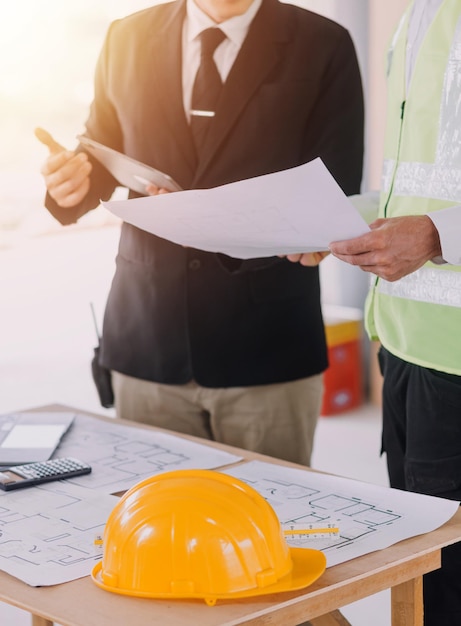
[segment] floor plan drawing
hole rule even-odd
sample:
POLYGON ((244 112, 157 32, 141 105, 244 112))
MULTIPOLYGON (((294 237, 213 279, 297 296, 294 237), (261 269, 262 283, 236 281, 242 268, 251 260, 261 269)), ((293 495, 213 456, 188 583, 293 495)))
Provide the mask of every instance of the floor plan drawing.
POLYGON ((68 480, 52 482, 33 487, 0 493, 0 569, 33 586, 53 585, 89 575, 93 566, 103 556, 100 541, 108 515, 119 499, 112 494, 126 490, 146 478, 164 472, 182 469, 214 469, 242 460, 239 456, 169 433, 127 426, 114 420, 101 420, 77 412, 72 425, 56 450, 55 457, 74 457, 91 464, 92 473, 68 480))
POLYGON ((174 469, 211 468, 237 477, 250 485, 269 502, 281 523, 281 531, 290 545, 321 549, 327 557, 328 567, 388 546, 407 538, 435 529, 452 517, 459 507, 458 502, 410 493, 322 473, 259 461, 241 462, 229 468, 228 464, 242 459, 226 452, 164 432, 149 431, 77 415, 74 424, 58 449, 58 456, 75 456, 91 463, 93 473, 72 480, 52 482, 29 488, 0 493, 0 569, 33 586, 53 585, 89 575, 95 563, 102 558, 101 539, 108 516, 119 499, 111 493, 130 487, 147 476, 174 469))
POLYGON ((288 543, 296 547, 307 547, 322 550, 327 557, 327 565, 331 566, 358 556, 386 547, 406 538, 432 530, 447 521, 456 511, 459 503, 364 483, 354 480, 255 461, 251 461, 223 471, 246 482, 259 492, 272 506, 280 521, 288 543))
POLYGON ((147 477, 163 472, 181 469, 211 469, 233 463, 242 458, 173 434, 127 426, 116 421, 104 421, 78 413, 70 430, 63 439, 56 452, 56 457, 74 457, 89 463, 93 469, 91 474, 72 479, 68 482, 109 493, 114 493, 125 490, 147 477))
POLYGON ((118 497, 103 494, 60 481, 17 491, 0 493, 0 569, 16 577, 33 586, 53 585, 89 575, 94 564, 102 558, 102 548, 94 539, 102 535, 108 515, 118 501, 118 497))

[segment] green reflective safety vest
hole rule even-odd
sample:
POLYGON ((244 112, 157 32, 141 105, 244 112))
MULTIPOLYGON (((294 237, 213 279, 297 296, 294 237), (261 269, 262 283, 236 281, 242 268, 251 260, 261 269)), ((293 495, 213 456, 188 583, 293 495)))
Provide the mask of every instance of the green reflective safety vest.
MULTIPOLYGON (((407 93, 405 82, 405 54, 408 24, 411 7, 403 17, 392 42, 388 57, 388 103, 383 176, 379 216, 386 217, 424 214, 461 203, 461 2, 457 0, 444 0, 422 42, 407 93)), ((390 352, 409 362, 441 371, 461 375, 461 266, 428 264, 397 282, 390 282, 374 277, 367 299, 365 320, 369 336, 380 341, 390 352)))

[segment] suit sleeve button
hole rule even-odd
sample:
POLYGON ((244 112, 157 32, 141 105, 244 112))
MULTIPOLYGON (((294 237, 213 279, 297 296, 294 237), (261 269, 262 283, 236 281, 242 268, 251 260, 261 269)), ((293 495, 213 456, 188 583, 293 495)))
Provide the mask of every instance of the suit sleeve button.
POLYGON ((189 263, 189 269, 196 271, 196 270, 200 269, 201 265, 201 261, 198 259, 192 259, 189 263))

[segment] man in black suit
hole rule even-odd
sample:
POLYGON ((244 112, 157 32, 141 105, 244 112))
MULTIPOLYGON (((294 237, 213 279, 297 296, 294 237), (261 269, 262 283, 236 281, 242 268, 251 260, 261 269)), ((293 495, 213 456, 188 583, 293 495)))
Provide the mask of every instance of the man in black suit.
MULTIPOLYGON (((167 173, 185 189, 207 188, 289 168, 321 157, 346 194, 358 193, 361 181, 363 142, 363 105, 360 75, 353 44, 346 30, 332 21, 298 7, 272 0, 180 0, 146 9, 111 24, 96 70, 95 94, 86 127, 87 136, 167 173), (193 83, 199 63, 200 31, 218 25, 226 35, 213 54, 223 85, 201 149, 196 148, 190 126, 193 83)), ((106 308, 101 351, 102 364, 112 371, 117 415, 306 464, 310 462, 312 443, 322 395, 322 372, 327 368, 327 353, 321 312, 318 261, 313 255, 306 267, 281 258, 241 260, 176 245, 123 223, 116 270, 106 308)), ((117 181, 81 148, 74 153, 51 146, 51 153, 42 169, 48 191, 46 206, 61 223, 70 224, 111 196, 117 181)), ((164 192, 150 185, 145 193, 164 192)))

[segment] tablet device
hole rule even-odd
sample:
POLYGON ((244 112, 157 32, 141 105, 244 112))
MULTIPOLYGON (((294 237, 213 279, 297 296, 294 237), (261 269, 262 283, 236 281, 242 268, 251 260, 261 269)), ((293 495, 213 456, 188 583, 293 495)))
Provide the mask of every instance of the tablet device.
POLYGON ((86 151, 100 162, 112 175, 120 184, 141 194, 146 195, 146 185, 151 183, 159 187, 167 189, 169 191, 180 191, 181 187, 168 175, 158 170, 144 164, 126 155, 93 140, 80 134, 77 138, 86 151))
POLYGON ((10 466, 33 462, 41 462, 49 459, 55 451, 64 435, 68 430, 74 419, 74 413, 46 412, 7 414, 0 416, 0 466, 10 466))

